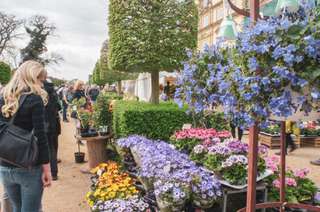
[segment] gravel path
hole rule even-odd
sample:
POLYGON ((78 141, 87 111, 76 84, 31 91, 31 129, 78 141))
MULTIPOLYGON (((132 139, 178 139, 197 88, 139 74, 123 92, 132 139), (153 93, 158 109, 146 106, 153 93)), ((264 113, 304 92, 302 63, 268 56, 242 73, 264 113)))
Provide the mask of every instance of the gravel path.
MULTIPOLYGON (((53 183, 52 187, 46 190, 44 195, 43 202, 44 212, 89 212, 90 210, 85 201, 85 196, 90 187, 89 175, 81 174, 80 169, 86 166, 86 164, 80 165, 74 163, 74 153, 77 149, 74 137, 74 125, 70 123, 66 124, 64 123, 62 127, 62 134, 59 141, 59 158, 61 158, 62 162, 59 166, 59 180, 53 183)), ((303 148, 297 150, 287 157, 287 162, 290 167, 295 168, 302 168, 307 167, 311 169, 311 172, 310 176, 317 184, 320 188, 320 167, 310 165, 309 161, 314 159, 320 157, 320 148, 303 148)), ((85 151, 85 146, 83 146, 81 151, 85 151)), ((3 192, 0 186, 0 194, 3 192)))

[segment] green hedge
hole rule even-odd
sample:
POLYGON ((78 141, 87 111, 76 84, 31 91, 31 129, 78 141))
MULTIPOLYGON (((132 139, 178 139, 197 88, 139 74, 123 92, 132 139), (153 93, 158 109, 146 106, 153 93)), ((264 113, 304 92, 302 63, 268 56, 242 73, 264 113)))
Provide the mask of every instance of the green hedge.
POLYGON ((192 118, 185 113, 186 109, 179 109, 177 105, 171 102, 167 103, 161 103, 158 105, 154 105, 149 103, 133 101, 117 101, 113 108, 113 132, 116 138, 125 137, 133 134, 142 135, 152 139, 157 139, 168 140, 175 131, 182 128, 183 124, 192 122, 192 118))

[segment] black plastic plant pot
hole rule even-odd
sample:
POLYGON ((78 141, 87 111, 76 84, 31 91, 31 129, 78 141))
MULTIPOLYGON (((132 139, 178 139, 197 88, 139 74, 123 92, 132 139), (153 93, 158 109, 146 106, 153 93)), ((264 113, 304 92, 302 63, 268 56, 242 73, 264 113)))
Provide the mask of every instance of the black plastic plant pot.
POLYGON ((74 153, 75 157, 75 162, 78 163, 84 163, 85 155, 85 153, 83 152, 76 152, 74 153))

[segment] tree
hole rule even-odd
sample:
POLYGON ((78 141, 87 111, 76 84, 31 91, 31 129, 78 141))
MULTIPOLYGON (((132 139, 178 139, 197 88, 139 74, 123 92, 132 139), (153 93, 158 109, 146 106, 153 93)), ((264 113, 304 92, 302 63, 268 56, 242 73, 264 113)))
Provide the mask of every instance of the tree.
POLYGON ((44 64, 45 65, 52 63, 59 63, 63 58, 57 54, 46 55, 42 55, 47 52, 47 48, 46 43, 48 37, 53 34, 56 28, 54 24, 50 23, 49 24, 48 18, 44 16, 37 15, 32 17, 31 17, 28 23, 25 27, 26 32, 28 33, 30 37, 30 41, 26 47, 25 48, 21 50, 21 54, 22 62, 24 62, 28 60, 35 60, 40 62, 44 64))
POLYGON ((12 41, 17 38, 19 38, 21 34, 19 32, 18 34, 18 29, 22 26, 23 22, 23 20, 18 19, 13 15, 9 15, 2 12, 0 12, 0 56, 2 56, 4 52, 10 50, 12 47, 13 49, 12 41))
POLYGON ((159 103, 159 71, 173 71, 181 66, 181 62, 187 58, 186 49, 195 49, 197 41, 197 31, 198 19, 197 8, 193 0, 129 0, 125 1, 121 0, 110 0, 109 11, 109 35, 110 39, 109 48, 109 65, 111 69, 123 72, 150 72, 152 77, 152 93, 151 102, 155 103, 159 103))
POLYGON ((9 81, 11 77, 11 69, 9 65, 5 63, 0 61, 0 83, 3 84, 7 84, 9 81))
POLYGON ((129 80, 137 78, 137 75, 135 74, 122 72, 114 70, 109 68, 108 59, 108 51, 109 53, 108 44, 108 40, 106 40, 103 44, 101 49, 100 58, 100 79, 105 83, 109 83, 109 84, 117 82, 118 86, 118 92, 120 95, 121 91, 121 81, 124 80, 129 80))
POLYGON ((101 78, 100 77, 100 61, 98 60, 95 65, 93 72, 93 82, 94 84, 101 85, 105 84, 101 78))

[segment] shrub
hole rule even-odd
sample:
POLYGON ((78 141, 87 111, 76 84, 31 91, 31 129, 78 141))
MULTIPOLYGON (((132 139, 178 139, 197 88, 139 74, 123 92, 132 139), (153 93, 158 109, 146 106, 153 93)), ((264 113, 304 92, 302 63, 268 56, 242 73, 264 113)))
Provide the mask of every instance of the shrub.
POLYGON ((212 128, 217 130, 218 131, 226 130, 230 130, 230 126, 229 121, 225 118, 223 113, 221 112, 213 112, 215 113, 210 114, 208 118, 207 119, 208 124, 207 122, 207 128, 212 128))
POLYGON ((100 95, 98 97, 96 102, 93 107, 93 117, 94 127, 99 128, 97 127, 103 126, 107 126, 111 128, 112 124, 112 114, 109 110, 109 107, 112 100, 120 100, 123 98, 122 97, 117 95, 117 94, 109 92, 105 92, 107 93, 100 93, 100 95))
POLYGON ((116 137, 125 137, 134 134, 141 135, 145 136, 149 138, 156 139, 169 140, 170 137, 175 131, 180 130, 185 123, 190 123, 192 119, 189 115, 186 114, 186 108, 180 109, 176 104, 168 102, 162 103, 155 105, 148 103, 132 101, 117 101, 114 106, 113 111, 113 132, 116 137))
POLYGON ((10 66, 5 63, 0 61, 0 83, 3 84, 7 84, 9 81, 11 77, 11 70, 10 66))

